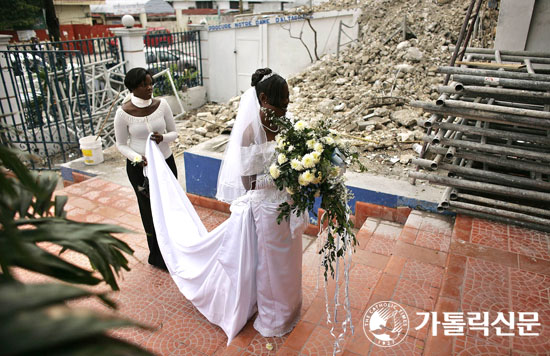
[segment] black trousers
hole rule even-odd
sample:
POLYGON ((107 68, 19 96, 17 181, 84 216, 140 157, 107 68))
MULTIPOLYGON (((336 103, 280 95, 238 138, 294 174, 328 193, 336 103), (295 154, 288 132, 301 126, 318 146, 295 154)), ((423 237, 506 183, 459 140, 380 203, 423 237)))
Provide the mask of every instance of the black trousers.
MULTIPOLYGON (((144 181, 143 168, 137 165, 135 166, 127 159, 126 169, 129 180, 135 192, 137 198, 140 214, 144 229, 146 233, 148 245, 150 253, 148 260, 149 264, 150 264, 163 269, 167 269, 159 248, 155 231, 151 209, 150 199, 146 196, 138 191, 137 187, 143 185, 144 181)), ((177 170, 174 157, 172 155, 166 159, 166 162, 176 178, 177 178, 177 170)))

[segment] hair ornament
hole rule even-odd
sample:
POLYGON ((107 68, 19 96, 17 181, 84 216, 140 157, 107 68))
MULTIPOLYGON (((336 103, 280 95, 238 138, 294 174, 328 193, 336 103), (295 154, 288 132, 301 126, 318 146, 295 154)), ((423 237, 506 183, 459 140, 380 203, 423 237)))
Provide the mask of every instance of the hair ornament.
POLYGON ((272 72, 271 73, 264 75, 260 81, 257 83, 260 83, 266 80, 275 74, 277 73, 272 72))

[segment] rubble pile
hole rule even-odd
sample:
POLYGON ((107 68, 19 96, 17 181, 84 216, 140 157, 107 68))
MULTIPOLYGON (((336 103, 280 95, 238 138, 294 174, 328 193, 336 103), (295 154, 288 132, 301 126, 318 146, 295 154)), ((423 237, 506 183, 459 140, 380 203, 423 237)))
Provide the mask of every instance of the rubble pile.
MULTIPOLYGON (((340 52, 339 58, 334 55, 327 55, 299 74, 287 80, 291 89, 291 100, 290 111, 297 117, 304 119, 332 119, 336 129, 352 142, 361 153, 361 160, 371 172, 376 174, 404 176, 409 160, 417 154, 411 148, 419 143, 425 131, 417 124, 422 118, 422 112, 407 105, 410 100, 435 100, 438 96, 436 88, 444 79, 436 74, 437 66, 448 64, 452 54, 448 47, 455 44, 470 0, 359 0, 343 0, 324 3, 313 8, 314 12, 345 9, 361 8, 359 39, 340 52), (406 37, 403 39, 403 24, 406 17, 406 37)), ((231 99, 226 105, 209 104, 187 115, 181 124, 186 126, 180 134, 179 149, 184 149, 216 135, 235 118, 239 97, 231 99), (209 119, 204 128, 205 121, 200 119, 209 119)), ((482 16, 483 29, 473 38, 472 45, 491 47, 498 13, 494 10, 484 9, 482 16)), ((298 12, 310 11, 310 8, 299 8, 298 12)))

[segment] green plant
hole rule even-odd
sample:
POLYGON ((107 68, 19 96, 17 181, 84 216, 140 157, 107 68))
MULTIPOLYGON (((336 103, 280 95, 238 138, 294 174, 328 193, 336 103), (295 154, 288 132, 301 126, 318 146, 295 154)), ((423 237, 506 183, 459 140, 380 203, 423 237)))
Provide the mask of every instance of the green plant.
MULTIPOLYGON (((170 75, 177 91, 186 91, 188 87, 189 87, 197 81, 198 77, 198 71, 193 67, 188 68, 183 70, 183 72, 181 73, 177 71, 177 65, 174 64, 170 66, 170 75)), ((175 95, 172 87, 170 82, 168 72, 162 76, 155 79, 154 88, 154 96, 169 95, 175 95)))
POLYGON ((151 355, 136 346, 106 335, 109 328, 137 325, 130 321, 69 308, 65 305, 66 301, 87 297, 97 297, 112 309, 116 306, 105 294, 91 292, 69 284, 96 285, 104 281, 114 290, 119 290, 115 276, 122 269, 129 270, 128 261, 122 253, 132 254, 133 250, 124 242, 111 235, 128 231, 114 225, 82 223, 65 219, 64 206, 68 197, 58 196, 51 200, 57 183, 56 174, 29 171, 18 156, 17 152, 0 144, 0 336, 1 354, 16 355, 151 355), (26 284, 19 281, 13 274, 14 266, 55 278, 66 283, 26 284), (66 251, 73 251, 87 255, 93 270, 87 270, 64 260, 60 255, 66 251), (52 254, 41 247, 45 243, 61 246, 59 255, 52 254))

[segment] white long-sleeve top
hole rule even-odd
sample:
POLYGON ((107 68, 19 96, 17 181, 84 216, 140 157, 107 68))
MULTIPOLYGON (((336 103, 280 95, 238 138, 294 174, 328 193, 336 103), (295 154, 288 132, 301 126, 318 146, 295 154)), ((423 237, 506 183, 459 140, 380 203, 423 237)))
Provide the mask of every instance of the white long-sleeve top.
POLYGON ((126 113, 120 106, 116 113, 114 123, 115 129, 116 145, 119 151, 131 161, 146 155, 145 154, 146 141, 150 132, 156 132, 163 133, 163 141, 157 144, 166 160, 172 153, 168 143, 176 140, 177 134, 173 115, 169 105, 164 99, 160 99, 160 106, 151 114, 144 117, 137 117, 126 113))

